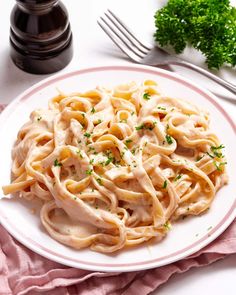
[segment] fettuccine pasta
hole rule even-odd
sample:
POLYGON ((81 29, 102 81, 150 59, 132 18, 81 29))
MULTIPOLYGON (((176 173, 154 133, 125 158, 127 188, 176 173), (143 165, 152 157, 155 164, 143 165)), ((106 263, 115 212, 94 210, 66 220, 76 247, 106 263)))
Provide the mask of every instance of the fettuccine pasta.
POLYGON ((75 93, 67 95, 61 93, 50 101, 48 109, 40 109, 32 112, 29 121, 20 130, 12 152, 12 183, 3 187, 4 194, 20 193, 18 195, 30 201, 35 198, 42 200, 42 207, 40 213, 42 224, 51 237, 64 244, 77 249, 89 247, 93 250, 106 253, 114 252, 125 247, 140 244, 153 238, 157 241, 161 240, 167 233, 173 220, 190 215, 198 215, 209 209, 217 190, 228 182, 225 167, 226 161, 222 151, 224 147, 219 141, 216 135, 209 130, 209 114, 184 100, 164 96, 154 81, 146 80, 140 85, 134 82, 109 89, 102 87, 83 93, 75 93))

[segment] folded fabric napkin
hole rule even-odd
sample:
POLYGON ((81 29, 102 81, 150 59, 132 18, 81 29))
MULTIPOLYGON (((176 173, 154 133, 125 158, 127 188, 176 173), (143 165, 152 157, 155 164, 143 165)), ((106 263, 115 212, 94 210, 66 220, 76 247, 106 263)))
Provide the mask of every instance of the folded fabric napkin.
MULTIPOLYGON (((139 294, 148 294, 166 282, 174 273, 183 273, 193 267, 198 267, 210 264, 230 254, 236 253, 236 219, 225 232, 212 243, 193 255, 182 260, 165 266, 149 270, 124 273, 109 273, 93 271, 89 271, 68 267, 49 260, 33 252, 18 242, 0 225, 0 295, 34 295, 38 294, 49 295, 70 295, 74 294, 89 295, 107 295, 105 294, 120 295, 137 294, 137 289, 139 294)), ((2 110, 3 106, 0 106, 0 110, 2 110)))

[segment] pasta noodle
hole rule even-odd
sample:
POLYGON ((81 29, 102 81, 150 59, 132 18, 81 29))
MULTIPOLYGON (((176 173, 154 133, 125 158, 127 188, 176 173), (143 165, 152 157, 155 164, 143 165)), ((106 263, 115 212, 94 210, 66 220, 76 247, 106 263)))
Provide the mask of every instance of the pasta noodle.
POLYGON ((108 89, 102 87, 83 93, 75 93, 67 95, 61 93, 50 101, 48 109, 40 109, 32 112, 29 121, 20 130, 12 152, 12 183, 3 187, 4 194, 12 194, 18 192, 19 196, 31 201, 34 197, 43 200, 40 216, 43 225, 51 237, 64 244, 77 249, 89 247, 93 250, 106 253, 113 252, 128 246, 137 245, 153 238, 157 241, 161 240, 167 233, 173 220, 190 215, 198 215, 207 210, 214 199, 217 190, 228 182, 225 167, 226 162, 223 153, 223 147, 216 135, 209 130, 209 114, 184 100, 164 96, 154 81, 146 80, 139 84, 133 82, 108 89))

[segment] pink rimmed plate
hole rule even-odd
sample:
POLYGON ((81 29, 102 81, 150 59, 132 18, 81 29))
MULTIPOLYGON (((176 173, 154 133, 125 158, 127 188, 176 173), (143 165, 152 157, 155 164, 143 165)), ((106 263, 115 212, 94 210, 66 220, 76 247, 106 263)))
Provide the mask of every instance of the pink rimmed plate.
POLYGON ((193 254, 214 240, 226 229, 236 216, 236 183, 234 179, 236 172, 236 143, 235 138, 236 128, 230 117, 219 104, 213 95, 190 81, 175 74, 156 68, 134 65, 136 66, 109 66, 84 69, 69 73, 56 75, 44 80, 30 88, 15 99, 3 112, 0 117, 0 135, 1 147, 0 160, 1 164, 0 175, 0 186, 10 183, 11 149, 19 129, 28 119, 30 113, 34 108, 46 107, 49 99, 58 94, 58 89, 66 93, 79 91, 80 92, 95 88, 98 85, 111 86, 132 81, 140 82, 146 79, 152 79, 158 82, 166 95, 178 98, 182 98, 208 110, 211 116, 211 128, 219 137, 222 143, 226 146, 227 167, 230 183, 218 192, 210 210, 205 214, 198 217, 187 218, 174 224, 172 229, 164 240, 159 243, 147 243, 135 248, 125 249, 113 255, 106 255, 86 249, 78 251, 65 246, 52 239, 43 228, 40 222, 37 204, 17 199, 0 199, 0 221, 10 234, 27 247, 39 254, 47 258, 69 266, 90 270, 124 272, 153 268, 168 264, 193 254), (36 209, 36 213, 32 215, 32 209, 36 209))

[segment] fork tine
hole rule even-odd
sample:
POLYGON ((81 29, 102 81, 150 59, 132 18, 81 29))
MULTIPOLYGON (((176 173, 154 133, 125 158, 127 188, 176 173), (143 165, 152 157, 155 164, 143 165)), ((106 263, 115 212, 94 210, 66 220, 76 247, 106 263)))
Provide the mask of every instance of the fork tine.
POLYGON ((132 51, 123 43, 122 44, 119 40, 118 42, 117 39, 111 30, 107 28, 101 20, 97 20, 98 25, 102 28, 102 29, 108 36, 120 49, 120 50, 130 58, 135 61, 135 62, 140 63, 140 57, 138 56, 132 51))
POLYGON ((144 57, 146 54, 138 50, 138 48, 124 38, 124 35, 120 32, 118 28, 117 29, 113 23, 111 26, 110 22, 106 22, 108 21, 102 17, 100 17, 100 18, 113 33, 114 35, 115 33, 116 37, 120 39, 126 47, 127 47, 135 54, 140 58, 144 58, 144 57))
POLYGON ((150 50, 151 50, 153 46, 151 45, 145 44, 138 39, 133 33, 124 23, 121 19, 117 16, 109 9, 107 10, 115 19, 126 31, 135 41, 145 49, 150 50))
POLYGON ((143 45, 139 44, 141 43, 136 40, 138 39, 133 37, 133 36, 127 28, 125 29, 124 30, 124 26, 120 24, 110 11, 108 10, 105 14, 107 17, 116 28, 117 29, 125 36, 128 41, 140 51, 146 55, 149 51, 149 49, 143 47, 143 45))

